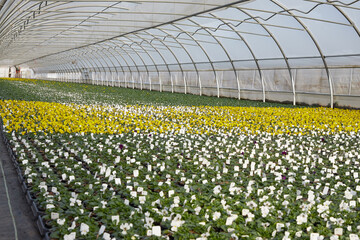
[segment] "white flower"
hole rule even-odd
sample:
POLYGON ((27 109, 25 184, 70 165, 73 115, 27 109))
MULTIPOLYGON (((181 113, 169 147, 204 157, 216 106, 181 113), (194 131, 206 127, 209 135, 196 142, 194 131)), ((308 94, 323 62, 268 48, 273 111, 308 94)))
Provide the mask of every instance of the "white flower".
POLYGON ((65 221, 65 219, 57 219, 57 223, 60 225, 64 225, 65 221))
POLYGON ((335 228, 334 233, 334 234, 339 236, 343 235, 343 229, 341 228, 335 228))
POLYGON ((119 215, 114 215, 116 216, 111 216, 111 221, 114 222, 115 220, 115 225, 118 225, 119 223, 119 215))
POLYGON ((56 207, 52 204, 47 204, 46 207, 46 209, 51 209, 56 207))
POLYGON ((250 213, 249 209, 242 209, 242 216, 246 216, 250 213))
POLYGON ((345 193, 345 198, 349 200, 351 200, 353 196, 351 192, 352 191, 346 190, 345 193))
POLYGON ((157 236, 161 236, 161 226, 153 226, 152 229, 152 235, 157 236))
POLYGON ((144 196, 139 196, 139 200, 140 204, 144 204, 146 201, 146 197, 144 196))
POLYGON ((221 213, 219 212, 214 212, 213 215, 213 220, 215 221, 219 219, 221 215, 221 213))
POLYGON ((137 198, 137 192, 135 191, 131 191, 130 193, 131 197, 135 198, 136 196, 137 198))
POLYGON ((307 223, 307 215, 304 213, 302 213, 298 216, 297 216, 296 220, 298 225, 300 225, 304 223, 307 223))
POLYGON ((290 232, 286 231, 283 238, 281 239, 284 240, 291 240, 291 238, 289 238, 290 234, 290 232))
POLYGON ((104 233, 103 235, 103 239, 106 240, 111 240, 110 234, 108 233, 104 233))
POLYGON ((75 240, 76 238, 76 232, 73 232, 69 234, 65 234, 64 236, 64 240, 75 240))
POLYGON ((356 234, 349 234, 349 239, 352 240, 359 240, 359 236, 356 234))
POLYGON ((202 208, 198 206, 198 207, 195 208, 194 211, 195 209, 195 214, 198 215, 199 215, 200 212, 202 208))
POLYGON ((311 233, 310 236, 310 240, 319 240, 320 238, 320 237, 319 233, 311 233))
POLYGON ((215 186, 213 190, 214 194, 216 194, 216 195, 220 193, 222 188, 220 187, 222 186, 219 185, 215 186))
POLYGON ((227 218, 226 223, 227 226, 232 225, 233 221, 235 221, 238 217, 238 215, 235 214, 231 215, 231 216, 227 218))
POLYGON ((313 203, 315 199, 315 196, 313 191, 311 190, 309 190, 308 195, 308 201, 311 203, 313 203))
POLYGON ((121 180, 122 179, 118 178, 113 179, 115 180, 115 184, 117 185, 121 185, 121 180))
POLYGON ((87 224, 83 223, 81 223, 80 228, 81 235, 86 235, 89 231, 89 226, 87 224))
POLYGON ((329 206, 324 204, 323 205, 319 204, 317 207, 317 212, 320 214, 327 211, 329 208, 329 206))
MULTIPOLYGON (((102 225, 99 230, 98 235, 100 235, 104 233, 105 229, 106 228, 105 225, 102 225)), ((105 235, 106 234, 104 234, 104 235, 105 235)), ((110 236, 109 235, 109 237, 110 237, 110 236)))
POLYGON ((120 225, 120 229, 123 230, 122 233, 122 234, 126 235, 128 230, 130 230, 132 228, 133 224, 132 223, 128 224, 130 223, 123 223, 120 225))
POLYGON ((59 213, 52 212, 51 215, 51 219, 54 220, 58 219, 59 217, 59 213))
POLYGON ((179 214, 177 214, 175 218, 172 220, 171 225, 172 226, 171 230, 175 232, 179 229, 178 228, 182 226, 182 225, 186 222, 181 220, 181 215, 179 214))
POLYGON ((261 209, 262 217, 266 217, 269 213, 270 212, 270 208, 266 206, 261 206, 260 209, 261 209))
POLYGON ((286 226, 282 223, 277 223, 276 226, 276 231, 278 232, 282 231, 282 228, 286 226))

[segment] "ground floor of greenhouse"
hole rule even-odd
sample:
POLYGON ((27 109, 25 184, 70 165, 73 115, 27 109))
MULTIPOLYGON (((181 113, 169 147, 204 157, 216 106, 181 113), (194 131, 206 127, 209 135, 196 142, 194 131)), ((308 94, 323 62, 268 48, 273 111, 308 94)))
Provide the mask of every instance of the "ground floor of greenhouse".
POLYGON ((36 222, 33 220, 31 210, 27 203, 19 182, 17 179, 17 174, 9 156, 5 145, 2 136, 0 136, 0 240, 24 239, 31 240, 37 240, 41 239, 40 235, 36 226, 36 222))

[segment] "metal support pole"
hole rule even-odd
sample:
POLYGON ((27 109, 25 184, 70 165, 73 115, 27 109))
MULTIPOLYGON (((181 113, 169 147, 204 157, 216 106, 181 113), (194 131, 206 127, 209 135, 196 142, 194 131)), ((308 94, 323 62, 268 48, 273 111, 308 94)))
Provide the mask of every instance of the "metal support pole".
POLYGON ((151 76, 149 74, 149 79, 150 87, 150 91, 152 91, 152 85, 151 76))
POLYGON ((160 90, 161 93, 162 91, 162 80, 160 74, 159 76, 160 90))
POLYGON ((262 73, 260 77, 261 77, 262 88, 263 100, 263 102, 267 101, 264 99, 266 99, 265 92, 265 84, 263 75, 262 73))
POLYGON ((292 74, 292 80, 293 96, 293 105, 296 105, 296 89, 295 82, 297 74, 297 70, 295 68, 294 70, 294 74, 292 74))
POLYGON ((174 93, 174 87, 173 80, 173 76, 172 74, 170 78, 171 84, 171 90, 172 88, 171 92, 174 93))
POLYGON ((125 72, 124 81, 124 87, 127 88, 127 75, 125 72))
POLYGON ((198 75, 199 89, 199 95, 202 96, 202 88, 201 79, 200 75, 198 75))
POLYGON ((238 74, 236 74, 237 81, 238 91, 238 100, 242 99, 241 98, 241 91, 240 82, 238 74))
POLYGON ((217 88, 217 96, 219 99, 220 92, 219 85, 218 74, 216 74, 215 77, 217 88))
MULTIPOLYGON (((254 89, 255 82, 256 76, 256 72, 255 70, 253 76, 252 89, 254 89)), ((260 69, 259 72, 260 74, 260 69)), ((261 74, 260 75, 261 77, 261 74)))
POLYGON ((183 77, 184 83, 184 93, 187 94, 187 85, 185 73, 183 77))
POLYGON ((330 97, 330 107, 333 108, 334 108, 334 95, 333 84, 330 72, 330 70, 328 74, 329 81, 330 97))
POLYGON ((143 90, 143 83, 142 76, 140 73, 140 89, 143 90))
POLYGON ((349 83, 349 88, 348 95, 351 95, 352 86, 353 76, 354 69, 352 68, 351 67, 351 71, 349 83))

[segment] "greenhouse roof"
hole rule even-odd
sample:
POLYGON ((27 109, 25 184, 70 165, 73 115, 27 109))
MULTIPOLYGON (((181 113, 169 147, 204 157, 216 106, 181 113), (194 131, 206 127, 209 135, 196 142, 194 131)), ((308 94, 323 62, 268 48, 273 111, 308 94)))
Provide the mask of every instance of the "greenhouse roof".
POLYGON ((37 73, 60 73, 55 78, 66 72, 82 73, 84 68, 93 73, 107 72, 116 75, 130 73, 134 81, 142 81, 140 74, 145 73, 149 76, 155 72, 160 80, 162 73, 181 73, 184 79, 186 73, 193 73, 200 79, 192 81, 201 88, 200 75, 205 72, 210 73, 201 77, 216 84, 219 92, 223 79, 231 81, 231 87, 237 86, 240 96, 240 89, 262 89, 265 101, 265 91, 283 91, 292 92, 295 101, 295 91, 312 92, 331 95, 331 106, 333 106, 333 94, 360 95, 360 83, 357 79, 360 59, 360 0, 331 1, 327 0, 261 0, 219 1, 215 0, 149 1, 100 1, 86 0, 70 1, 66 0, 52 1, 7 1, 3 0, 0 5, 0 64, 15 65, 30 67, 37 73), (246 83, 236 80, 246 70, 253 71, 241 77, 246 83), (253 85, 249 86, 250 76, 254 75, 253 85), (308 72, 295 71, 308 68, 308 72), (231 71, 232 77, 227 76, 231 71))
MULTIPOLYGON (((168 51, 175 49, 193 51, 198 54, 191 54, 194 62, 232 61, 254 59, 276 59, 287 65, 297 65, 300 58, 313 58, 311 61, 326 65, 341 64, 351 64, 352 60, 344 63, 344 57, 357 56, 360 52, 360 5, 359 1, 296 0, 290 1, 281 0, 225 1, 210 0, 154 1, 102 1, 84 0, 70 1, 66 0, 54 1, 42 1, 4 1, 1 11, 0 46, 1 61, 9 60, 13 65, 28 62, 37 58, 75 48, 89 51, 118 46, 124 51, 142 54, 153 50, 168 51), (326 57, 339 57, 326 62, 326 57)), ((180 55, 178 61, 190 61, 188 57, 180 55)), ((171 57, 165 59, 167 63, 177 61, 171 57)))

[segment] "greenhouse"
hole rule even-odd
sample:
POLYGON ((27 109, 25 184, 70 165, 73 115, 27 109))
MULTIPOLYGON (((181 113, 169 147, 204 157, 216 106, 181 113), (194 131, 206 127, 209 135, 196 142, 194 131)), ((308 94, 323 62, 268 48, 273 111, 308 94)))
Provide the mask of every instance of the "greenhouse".
POLYGON ((102 239, 106 240, 131 239, 263 239, 360 240, 360 110, 360 0, 179 0, 175 1, 157 0, 98 1, 94 0, 0 0, 0 239, 102 239))

